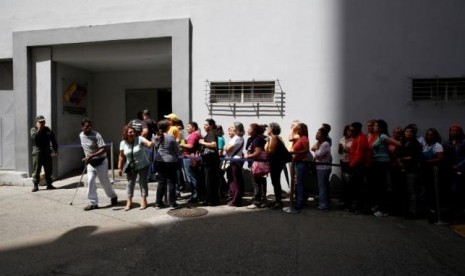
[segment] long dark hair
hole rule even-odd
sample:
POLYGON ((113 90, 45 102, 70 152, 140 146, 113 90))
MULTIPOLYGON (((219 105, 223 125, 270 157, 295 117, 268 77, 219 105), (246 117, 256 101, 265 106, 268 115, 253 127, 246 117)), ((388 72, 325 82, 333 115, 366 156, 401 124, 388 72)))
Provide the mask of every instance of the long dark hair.
POLYGON ((376 121, 376 125, 377 124, 379 129, 379 133, 384 134, 387 136, 390 136, 388 132, 388 126, 387 122, 381 119, 380 119, 376 121))
POLYGON ((170 124, 168 120, 164 119, 164 120, 159 121, 157 125, 158 125, 158 129, 157 138, 160 142, 163 142, 164 140, 164 133, 165 133, 169 130, 170 126, 170 124))
POLYGON ((256 124, 258 123, 252 123, 251 125, 250 123, 250 128, 251 128, 253 133, 253 137, 259 136, 264 134, 265 128, 261 125, 256 124))

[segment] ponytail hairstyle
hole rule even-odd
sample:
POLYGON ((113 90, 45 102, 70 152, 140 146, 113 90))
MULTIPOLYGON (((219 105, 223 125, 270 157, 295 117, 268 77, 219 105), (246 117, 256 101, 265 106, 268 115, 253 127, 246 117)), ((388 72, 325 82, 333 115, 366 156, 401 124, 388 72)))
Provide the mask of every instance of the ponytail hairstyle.
POLYGON ((159 121, 157 125, 158 125, 158 130, 157 137, 160 142, 160 143, 164 141, 164 133, 165 133, 169 130, 170 126, 170 122, 168 120, 164 119, 160 121, 159 121))

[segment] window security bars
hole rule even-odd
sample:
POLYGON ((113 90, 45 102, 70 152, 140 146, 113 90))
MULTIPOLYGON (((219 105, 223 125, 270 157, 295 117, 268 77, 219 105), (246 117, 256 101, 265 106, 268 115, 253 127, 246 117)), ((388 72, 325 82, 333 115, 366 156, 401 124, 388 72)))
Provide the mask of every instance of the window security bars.
POLYGON ((412 101, 429 101, 444 102, 465 101, 465 78, 426 78, 422 79, 412 79, 411 83, 412 85, 412 101))
POLYGON ((284 116, 284 95, 279 80, 273 81, 219 81, 211 82, 206 80, 206 103, 210 116, 216 115, 237 117, 238 116, 284 116))

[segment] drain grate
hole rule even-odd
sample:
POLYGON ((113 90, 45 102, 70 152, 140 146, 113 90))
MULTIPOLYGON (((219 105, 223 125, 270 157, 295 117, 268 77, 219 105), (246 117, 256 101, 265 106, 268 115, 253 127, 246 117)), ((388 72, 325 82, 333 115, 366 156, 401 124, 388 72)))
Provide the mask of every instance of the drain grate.
POLYGON ((209 211, 203 208, 179 208, 177 209, 170 210, 166 213, 169 215, 175 217, 182 218, 197 217, 206 215, 208 212, 209 211))

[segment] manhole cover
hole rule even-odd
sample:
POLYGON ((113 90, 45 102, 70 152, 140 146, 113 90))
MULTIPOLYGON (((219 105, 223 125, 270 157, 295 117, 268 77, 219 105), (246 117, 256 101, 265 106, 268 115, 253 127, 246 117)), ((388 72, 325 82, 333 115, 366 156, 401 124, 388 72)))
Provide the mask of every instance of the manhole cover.
POLYGON ((179 208, 177 209, 169 210, 167 213, 167 214, 172 216, 181 218, 196 217, 203 216, 207 214, 208 212, 209 211, 203 208, 179 208))

